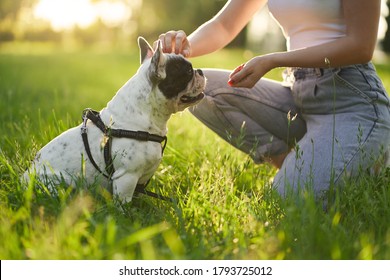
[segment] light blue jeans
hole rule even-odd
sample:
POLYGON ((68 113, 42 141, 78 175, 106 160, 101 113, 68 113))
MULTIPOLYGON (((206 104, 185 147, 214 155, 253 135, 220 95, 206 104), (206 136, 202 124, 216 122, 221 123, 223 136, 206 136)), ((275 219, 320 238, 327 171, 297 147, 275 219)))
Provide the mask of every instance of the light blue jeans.
POLYGON ((283 197, 289 191, 297 191, 308 188, 315 192, 315 196, 320 196, 332 186, 338 186, 346 178, 353 178, 362 172, 384 165, 390 151, 390 105, 389 98, 371 63, 338 68, 321 69, 317 68, 291 68, 286 70, 283 83, 262 78, 253 89, 234 88, 227 85, 229 71, 210 69, 203 70, 208 80, 205 99, 190 110, 195 116, 220 136, 240 150, 250 155, 256 163, 262 163, 266 158, 282 154, 290 151, 283 164, 274 179, 274 186, 283 197))

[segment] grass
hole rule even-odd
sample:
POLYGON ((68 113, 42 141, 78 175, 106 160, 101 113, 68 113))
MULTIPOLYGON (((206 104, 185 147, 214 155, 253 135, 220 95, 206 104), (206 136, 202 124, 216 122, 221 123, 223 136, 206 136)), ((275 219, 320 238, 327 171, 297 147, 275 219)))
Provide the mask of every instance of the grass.
MULTIPOLYGON (((172 204, 144 196, 135 197, 124 214, 117 209, 109 196, 97 186, 75 185, 75 190, 66 186, 61 187, 58 197, 49 196, 44 187, 20 185, 19 178, 37 151, 52 138, 68 128, 79 123, 82 110, 87 107, 101 109, 115 92, 138 69, 138 52, 111 52, 101 53, 94 51, 56 52, 52 50, 15 53, 3 50, 0 54, 0 193, 0 259, 390 259, 390 175, 388 170, 376 177, 364 177, 361 181, 348 184, 339 194, 326 212, 309 195, 303 199, 292 197, 282 200, 271 190, 269 182, 276 170, 267 165, 257 166, 246 156, 225 143, 186 112, 173 116, 169 123, 168 144, 163 161, 148 187, 176 199, 172 204)), ((233 68, 249 58, 240 51, 224 51, 194 61, 195 66, 233 68)), ((390 66, 377 64, 378 70, 390 90, 390 66)), ((274 70, 268 77, 279 78, 281 70, 274 70)))

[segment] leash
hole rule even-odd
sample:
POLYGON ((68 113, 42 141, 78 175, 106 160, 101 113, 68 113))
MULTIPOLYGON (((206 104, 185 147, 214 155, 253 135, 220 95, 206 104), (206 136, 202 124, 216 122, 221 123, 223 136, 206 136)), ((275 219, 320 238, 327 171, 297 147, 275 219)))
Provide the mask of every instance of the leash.
MULTIPOLYGON (((87 155, 91 163, 99 173, 100 173, 111 182, 110 187, 110 193, 113 194, 112 183, 112 176, 115 171, 111 150, 113 138, 125 138, 134 139, 140 141, 148 141, 157 142, 162 145, 162 155, 167 144, 167 137, 149 133, 144 131, 135 131, 119 129, 113 129, 105 125, 100 116, 100 112, 88 108, 83 111, 82 118, 83 121, 81 129, 81 135, 87 155), (101 170, 95 161, 91 152, 88 139, 87 128, 87 120, 91 120, 102 132, 107 139, 103 149, 105 164, 105 173, 101 170)), ((172 201, 172 199, 146 190, 146 188, 150 180, 149 180, 144 184, 137 184, 136 187, 135 192, 141 193, 146 195, 166 201, 172 201)))

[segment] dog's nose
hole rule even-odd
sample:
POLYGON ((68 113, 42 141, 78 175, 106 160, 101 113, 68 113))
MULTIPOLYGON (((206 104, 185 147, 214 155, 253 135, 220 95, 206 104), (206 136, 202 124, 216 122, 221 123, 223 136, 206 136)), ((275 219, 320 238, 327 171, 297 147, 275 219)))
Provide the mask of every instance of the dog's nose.
POLYGON ((197 69, 196 71, 199 75, 204 76, 203 71, 201 69, 197 69))

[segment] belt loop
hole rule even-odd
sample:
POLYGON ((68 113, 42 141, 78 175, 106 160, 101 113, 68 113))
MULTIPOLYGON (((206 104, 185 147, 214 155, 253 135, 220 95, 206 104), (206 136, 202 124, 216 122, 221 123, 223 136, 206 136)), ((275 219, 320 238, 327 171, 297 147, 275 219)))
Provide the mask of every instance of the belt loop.
POLYGON ((323 69, 321 68, 315 68, 315 72, 318 77, 321 77, 323 74, 323 69))

